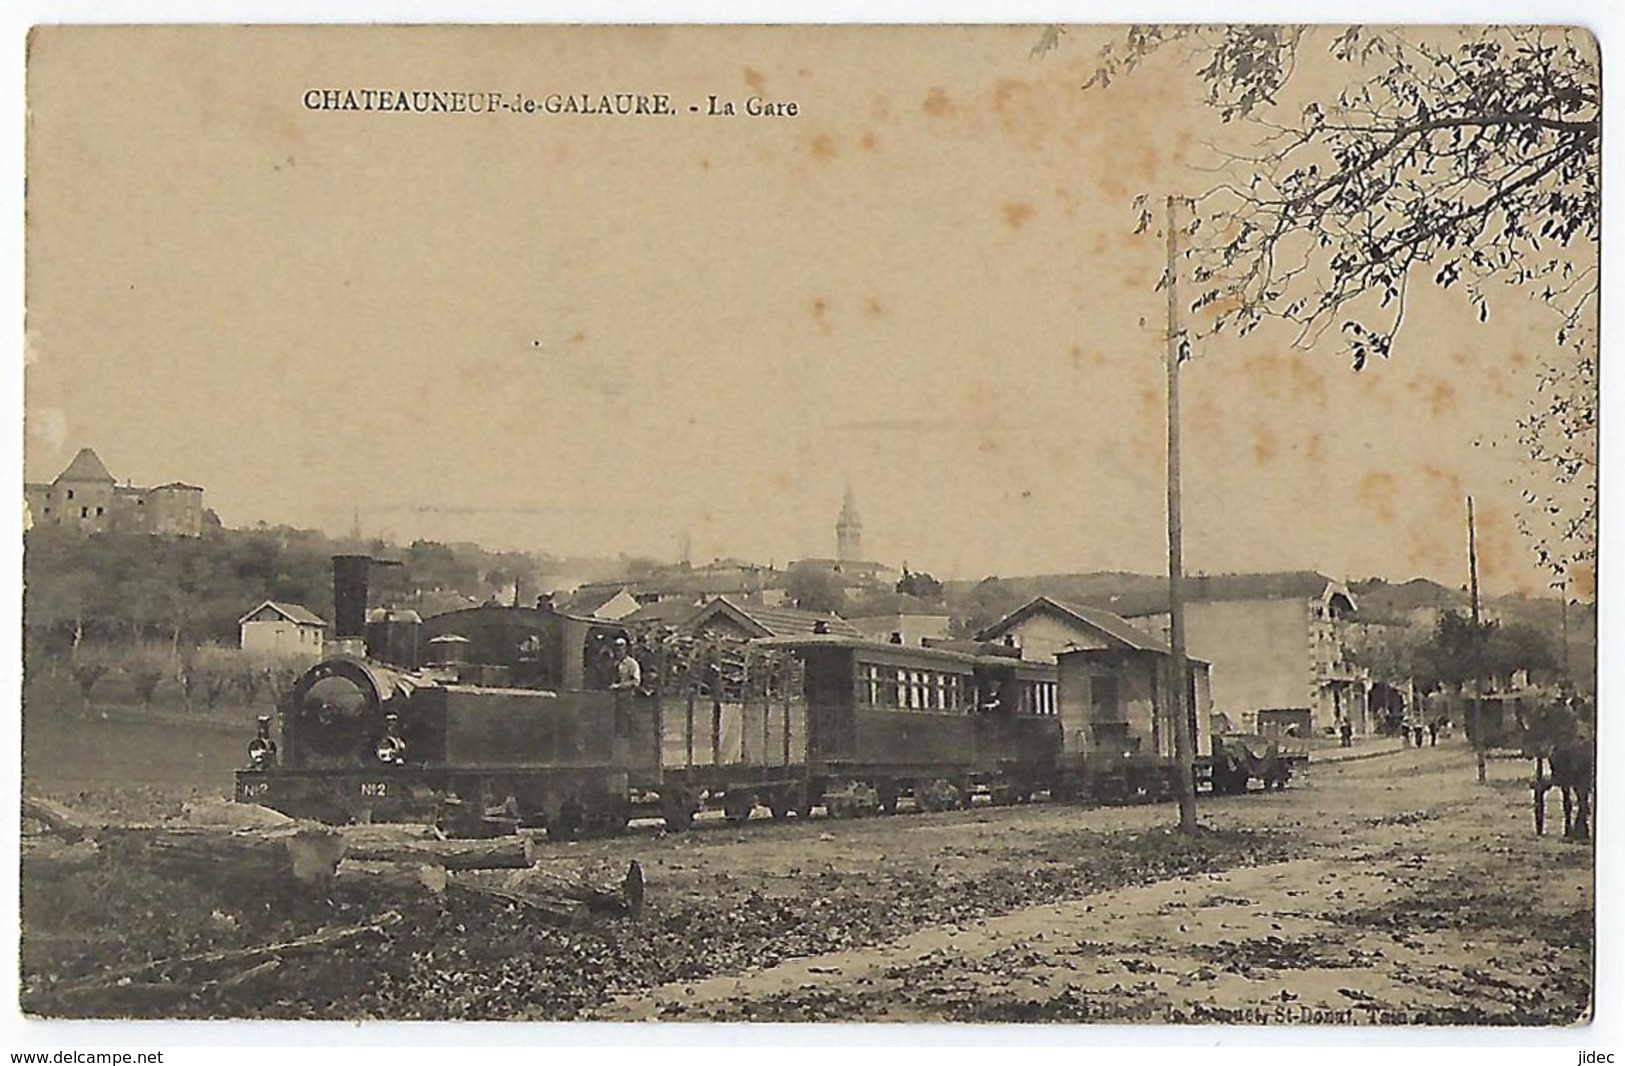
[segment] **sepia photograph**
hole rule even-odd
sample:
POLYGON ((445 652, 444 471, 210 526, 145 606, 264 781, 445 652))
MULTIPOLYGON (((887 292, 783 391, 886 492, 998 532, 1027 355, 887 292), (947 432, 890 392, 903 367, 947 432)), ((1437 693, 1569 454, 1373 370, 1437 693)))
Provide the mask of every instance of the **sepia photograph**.
POLYGON ((27 33, 21 543, 18 1013, 29 1019, 1017 1025, 1075 1034, 1127 1026, 1297 1027, 1300 1038, 1378 1028, 1577 1030, 1618 1009, 1597 999, 1598 521, 1602 51, 1581 25, 1017 25, 36 25, 27 33))

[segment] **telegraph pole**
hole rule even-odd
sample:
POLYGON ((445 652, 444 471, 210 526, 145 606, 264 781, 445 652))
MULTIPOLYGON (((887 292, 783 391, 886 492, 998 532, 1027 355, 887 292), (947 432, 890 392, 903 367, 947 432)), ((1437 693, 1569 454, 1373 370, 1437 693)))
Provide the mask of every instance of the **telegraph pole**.
POLYGON ((1478 783, 1486 783, 1487 774, 1481 702, 1482 698, 1483 640, 1476 549, 1476 533, 1473 498, 1469 495, 1466 499, 1468 532, 1470 604, 1473 633, 1473 698, 1473 745, 1475 753, 1478 783))
POLYGON ((1570 646, 1568 614, 1569 602, 1569 579, 1565 570, 1562 581, 1561 590, 1562 597, 1561 602, 1562 664, 1561 677, 1565 686, 1569 684, 1572 678, 1571 669, 1570 646))
POLYGON ((1178 764, 1178 799, 1181 832, 1193 833, 1197 830, 1194 770, 1194 744, 1187 705, 1189 680, 1184 623, 1180 462, 1179 378, 1184 338, 1178 324, 1176 211, 1177 199, 1171 195, 1166 199, 1167 297, 1167 504, 1170 628, 1170 663, 1169 704, 1174 720, 1175 757, 1178 764))

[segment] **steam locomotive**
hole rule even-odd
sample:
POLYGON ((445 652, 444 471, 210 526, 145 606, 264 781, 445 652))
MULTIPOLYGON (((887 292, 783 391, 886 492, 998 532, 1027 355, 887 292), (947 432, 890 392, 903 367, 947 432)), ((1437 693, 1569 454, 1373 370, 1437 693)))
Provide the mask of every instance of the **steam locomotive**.
MULTIPOLYGON (((1156 696, 1167 666, 1158 656, 1120 649, 1062 654, 1059 665, 1023 661, 1014 649, 982 645, 911 647, 828 634, 749 641, 686 638, 562 612, 544 597, 535 607, 482 606, 421 619, 411 612, 367 610, 367 556, 334 558, 336 654, 310 667, 259 725, 235 788, 236 799, 323 821, 434 821, 459 834, 480 834, 497 821, 542 826, 554 837, 617 832, 633 817, 658 816, 673 830, 686 829, 703 808, 740 822, 762 805, 778 820, 822 806, 831 817, 892 812, 905 795, 926 810, 967 806, 978 793, 997 803, 1025 801, 1038 794, 1106 801, 1171 795, 1177 775, 1170 732, 1156 696), (621 682, 623 656, 637 660, 637 683, 621 682)), ((1285 780, 1286 763, 1208 735, 1202 690, 1193 674, 1188 705, 1199 746, 1198 775, 1221 791, 1252 775, 1285 780)))

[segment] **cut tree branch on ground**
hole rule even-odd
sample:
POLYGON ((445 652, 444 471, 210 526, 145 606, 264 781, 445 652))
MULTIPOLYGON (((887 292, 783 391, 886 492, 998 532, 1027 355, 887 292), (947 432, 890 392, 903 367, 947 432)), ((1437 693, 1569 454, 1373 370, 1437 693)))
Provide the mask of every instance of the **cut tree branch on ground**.
POLYGON ((195 978, 200 972, 246 964, 251 968, 237 975, 240 980, 266 962, 333 948, 346 943, 371 936, 382 936, 386 930, 402 921, 400 912, 389 911, 370 922, 312 934, 287 941, 246 948, 201 953, 156 960, 146 963, 106 970, 92 977, 61 984, 54 991, 63 994, 152 983, 151 978, 162 977, 169 983, 175 981, 174 970, 184 969, 195 978))

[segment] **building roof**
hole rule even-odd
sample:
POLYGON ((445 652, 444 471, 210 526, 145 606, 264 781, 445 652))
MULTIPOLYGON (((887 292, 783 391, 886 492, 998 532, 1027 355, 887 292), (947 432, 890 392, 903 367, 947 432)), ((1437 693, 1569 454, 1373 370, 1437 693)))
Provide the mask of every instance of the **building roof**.
POLYGON ((162 484, 155 487, 154 491, 161 490, 175 490, 199 492, 205 491, 202 487, 178 481, 162 484))
POLYGON ((709 619, 720 615, 730 618, 757 637, 782 637, 812 635, 821 623, 829 635, 860 639, 867 639, 863 633, 845 619, 838 616, 784 607, 766 607, 736 604, 726 597, 718 596, 699 608, 684 624, 684 628, 697 628, 709 619))
POLYGON ((1166 644, 1137 628, 1118 615, 1101 609, 1064 602, 1040 595, 992 625, 976 634, 976 640, 981 641, 996 639, 1028 617, 1041 612, 1051 613, 1105 636, 1109 640, 1130 650, 1169 654, 1170 650, 1166 644))
POLYGON ((252 616, 269 607, 288 620, 300 625, 326 626, 324 620, 302 605, 266 600, 254 608, 239 619, 239 625, 246 623, 252 616))
POLYGON ((630 625, 661 625, 678 626, 700 610, 694 602, 682 599, 666 599, 645 605, 618 621, 630 625))
POLYGON ((947 616, 952 613, 944 606, 913 595, 900 593, 889 593, 864 601, 846 613, 848 618, 862 618, 889 617, 901 615, 947 616))
POLYGON ((58 481, 97 481, 116 482, 92 448, 86 447, 81 449, 59 476, 58 481))
POLYGON ((590 615, 607 604, 623 592, 627 591, 627 586, 618 584, 594 584, 581 587, 567 597, 562 607, 566 610, 574 613, 590 615))
MULTIPOLYGON (((901 656, 916 661, 938 661, 973 665, 986 662, 989 656, 936 645, 903 645, 884 642, 861 636, 842 634, 801 634, 764 638, 761 642, 764 646, 797 649, 828 647, 857 650, 874 656, 891 657, 901 656)), ((1001 664, 1018 664, 1020 660, 1000 656, 1001 664)))

